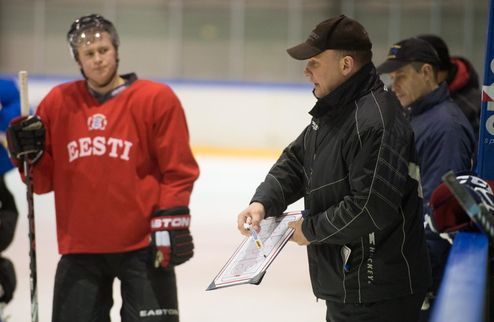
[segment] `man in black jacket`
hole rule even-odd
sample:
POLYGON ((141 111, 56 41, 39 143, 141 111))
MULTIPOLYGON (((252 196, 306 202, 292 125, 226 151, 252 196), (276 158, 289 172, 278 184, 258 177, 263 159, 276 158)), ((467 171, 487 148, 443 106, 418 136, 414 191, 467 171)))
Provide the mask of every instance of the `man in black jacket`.
POLYGON ((253 196, 250 206, 238 215, 238 228, 242 234, 249 235, 243 223, 250 223, 257 231, 262 218, 281 214, 289 204, 304 196, 307 215, 301 220, 290 225, 295 229, 292 240, 301 245, 307 245, 311 282, 315 297, 326 300, 327 308, 326 320, 334 322, 363 321, 416 321, 425 293, 431 282, 422 217, 422 196, 412 129, 404 117, 400 104, 378 78, 372 59, 371 43, 363 26, 343 15, 320 22, 305 42, 288 50, 289 55, 298 60, 307 60, 304 73, 314 85, 313 93, 318 100, 310 112, 313 118, 311 123, 283 152, 253 196))

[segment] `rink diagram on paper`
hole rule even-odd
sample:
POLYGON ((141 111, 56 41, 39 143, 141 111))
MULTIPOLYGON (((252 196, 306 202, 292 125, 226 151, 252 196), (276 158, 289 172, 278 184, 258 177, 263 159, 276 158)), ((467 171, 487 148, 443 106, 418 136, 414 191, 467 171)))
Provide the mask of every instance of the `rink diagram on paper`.
POLYGON ((258 235, 263 244, 262 248, 258 249, 252 236, 246 237, 207 289, 212 290, 224 287, 238 285, 248 283, 256 285, 260 283, 267 269, 279 253, 291 236, 294 231, 288 227, 288 222, 299 220, 302 216, 300 211, 285 213, 278 217, 270 217, 261 221, 261 228, 258 235))

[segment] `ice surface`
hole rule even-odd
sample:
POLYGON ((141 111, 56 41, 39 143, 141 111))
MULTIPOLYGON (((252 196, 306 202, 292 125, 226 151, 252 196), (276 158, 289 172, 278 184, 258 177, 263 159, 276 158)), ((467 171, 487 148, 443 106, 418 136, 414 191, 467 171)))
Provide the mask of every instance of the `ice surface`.
MULTIPOLYGON (((323 321, 325 317, 325 301, 317 301, 311 290, 305 248, 290 242, 270 267, 260 286, 243 285, 206 292, 205 290, 243 239, 236 229, 236 218, 238 213, 246 207, 256 187, 262 181, 275 159, 232 158, 208 156, 198 156, 198 161, 201 168, 201 175, 196 183, 192 196, 191 205, 192 223, 191 230, 195 240, 196 251, 193 259, 177 268, 180 313, 182 322, 204 321, 215 322, 253 322, 276 321, 297 322, 323 321)), ((11 317, 9 322, 30 321, 30 305, 27 206, 24 186, 20 181, 18 172, 12 171, 6 175, 7 184, 15 196, 20 215, 15 238, 9 248, 2 254, 14 262, 17 274, 18 286, 13 299, 4 312, 11 317)), ((51 320, 51 310, 54 273, 59 256, 57 251, 53 196, 49 194, 35 197, 39 311, 40 322, 47 322, 51 320)), ((119 293, 119 282, 114 285, 114 306, 112 310, 112 321, 120 321, 119 312, 121 303, 119 293)), ((301 209, 303 203, 299 202, 288 209, 292 210, 301 209)))

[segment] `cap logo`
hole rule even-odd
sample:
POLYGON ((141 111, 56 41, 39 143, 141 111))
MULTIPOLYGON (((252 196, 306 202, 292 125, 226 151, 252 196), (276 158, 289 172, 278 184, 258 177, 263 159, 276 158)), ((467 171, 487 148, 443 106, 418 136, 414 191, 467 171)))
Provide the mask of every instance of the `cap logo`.
POLYGON ((398 54, 399 50, 401 47, 400 45, 393 45, 390 49, 387 56, 387 59, 396 59, 398 54))
POLYGON ((317 40, 321 37, 319 35, 314 32, 311 32, 310 36, 309 34, 309 39, 313 41, 317 40))

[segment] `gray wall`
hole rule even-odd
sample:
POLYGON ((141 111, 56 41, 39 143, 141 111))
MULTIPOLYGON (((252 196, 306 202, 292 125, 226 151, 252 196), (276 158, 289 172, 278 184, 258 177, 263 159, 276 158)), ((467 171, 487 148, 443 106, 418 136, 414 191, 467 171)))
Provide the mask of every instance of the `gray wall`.
POLYGON ((78 71, 69 54, 65 39, 66 32, 75 18, 89 13, 101 13, 114 22, 120 34, 122 44, 120 53, 122 72, 135 71, 142 77, 158 79, 193 79, 280 82, 303 82, 302 63, 290 59, 285 52, 286 48, 303 40, 316 23, 330 16, 344 13, 361 21, 368 30, 374 44, 375 63, 382 63, 389 45, 403 38, 421 33, 435 33, 441 35, 448 43, 453 54, 463 55, 470 58, 481 75, 482 73, 488 0, 238 0, 0 0, 0 74, 15 74, 18 70, 27 69, 31 74, 74 77, 78 76, 78 71))

